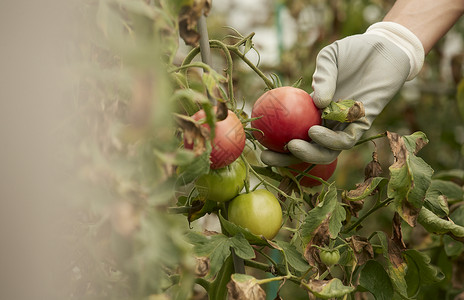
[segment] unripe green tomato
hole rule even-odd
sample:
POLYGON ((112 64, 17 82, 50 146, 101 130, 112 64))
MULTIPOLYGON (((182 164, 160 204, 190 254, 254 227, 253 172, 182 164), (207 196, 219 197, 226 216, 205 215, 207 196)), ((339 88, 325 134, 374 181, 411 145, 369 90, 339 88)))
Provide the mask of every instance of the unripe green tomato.
POLYGON ((205 174, 199 177, 195 183, 200 196, 202 199, 220 202, 225 202, 231 200, 240 193, 244 186, 246 178, 246 167, 242 159, 239 158, 231 164, 223 168, 213 170, 212 168, 207 174, 205 174))
POLYGON ((228 208, 228 220, 231 222, 244 228, 248 228, 252 233, 259 236, 261 235, 270 240, 276 236, 281 226, 282 220, 282 212, 280 204, 276 197, 271 192, 261 189, 249 193, 241 194, 231 201, 228 208))
POLYGON ((325 249, 321 250, 320 248, 319 252, 319 256, 322 262, 323 263, 328 266, 330 266, 338 263, 338 262, 340 258, 340 254, 338 249, 330 250, 325 249))

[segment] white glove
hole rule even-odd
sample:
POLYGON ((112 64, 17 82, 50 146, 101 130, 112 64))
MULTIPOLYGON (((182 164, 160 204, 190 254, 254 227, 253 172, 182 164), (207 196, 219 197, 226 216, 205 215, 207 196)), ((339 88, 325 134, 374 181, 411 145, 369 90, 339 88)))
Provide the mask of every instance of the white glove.
POLYGON ((312 142, 297 139, 291 140, 288 144, 288 148, 291 154, 284 154, 271 151, 264 151, 261 156, 262 161, 268 165, 285 166, 304 161, 317 164, 327 164, 335 160, 341 151, 352 148, 355 144, 370 127, 375 119, 407 80, 413 79, 421 69, 424 61, 424 49, 419 39, 404 26, 391 22, 381 22, 373 24, 364 34, 350 36, 335 42, 321 50, 316 59, 316 68, 313 78, 313 90, 312 97, 317 107, 322 109, 328 106, 331 101, 336 101, 340 99, 352 99, 363 103, 366 116, 352 123, 326 122, 326 126, 314 126, 309 129, 308 134, 312 142))

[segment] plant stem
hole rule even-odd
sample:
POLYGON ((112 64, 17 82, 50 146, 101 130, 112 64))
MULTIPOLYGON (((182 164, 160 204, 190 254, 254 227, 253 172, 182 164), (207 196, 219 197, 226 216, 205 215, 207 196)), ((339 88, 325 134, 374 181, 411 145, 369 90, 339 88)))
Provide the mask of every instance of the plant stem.
POLYGON ((259 285, 269 283, 275 281, 279 281, 287 279, 289 279, 293 276, 291 275, 286 275, 284 276, 272 277, 264 279, 258 280, 257 281, 257 282, 259 285))
POLYGON ((376 135, 363 139, 359 140, 355 145, 356 146, 372 140, 384 137, 386 136, 386 132, 376 135))
POLYGON ((384 207, 390 203, 393 199, 387 198, 386 200, 379 202, 374 206, 365 214, 362 216, 354 223, 349 227, 341 232, 345 234, 348 233, 352 230, 356 228, 361 222, 374 212, 383 207, 384 207))

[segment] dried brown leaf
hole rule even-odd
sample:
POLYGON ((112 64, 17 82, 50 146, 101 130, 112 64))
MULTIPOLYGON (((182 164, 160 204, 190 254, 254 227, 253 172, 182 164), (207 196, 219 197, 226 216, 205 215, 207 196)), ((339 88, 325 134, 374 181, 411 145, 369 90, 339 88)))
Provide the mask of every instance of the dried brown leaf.
POLYGON ((313 246, 318 246, 323 247, 329 244, 330 239, 329 224, 329 218, 326 218, 316 230, 311 240, 306 247, 304 254, 305 258, 311 266, 316 266, 317 264, 321 264, 320 257, 319 259, 318 249, 313 246))
POLYGON ((210 269, 210 259, 207 257, 196 257, 195 275, 198 277, 203 277, 207 275, 210 269))
POLYGON ((346 239, 348 241, 351 248, 352 248, 357 261, 357 265, 362 265, 366 263, 366 262, 374 257, 374 253, 372 245, 370 243, 367 238, 355 235, 346 239))
POLYGON ((353 106, 349 109, 347 116, 347 122, 353 122, 365 116, 365 110, 362 102, 356 101, 353 106))
POLYGON ((400 135, 396 133, 390 132, 387 131, 387 135, 390 145, 392 151, 395 158, 395 161, 391 167, 394 168, 400 168, 405 165, 407 156, 407 149, 405 145, 404 141, 400 135))
POLYGON ((237 300, 266 300, 266 294, 264 290, 260 286, 253 277, 250 276, 251 279, 246 281, 242 280, 236 280, 233 275, 230 282, 227 285, 229 297, 228 299, 237 300))
POLYGON ((187 144, 193 144, 193 150, 196 155, 201 155, 205 151, 206 147, 206 141, 209 136, 209 129, 202 126, 190 117, 183 115, 178 114, 174 114, 175 119, 177 124, 183 129, 184 137, 187 144))
POLYGON ((224 103, 226 102, 220 102, 220 100, 217 104, 216 109, 215 107, 216 113, 216 118, 218 122, 223 120, 227 118, 228 114, 228 109, 226 104, 224 103))
POLYGON ((192 6, 184 6, 181 10, 178 21, 179 21, 179 33, 180 35, 187 45, 193 46, 197 46, 200 36, 196 29, 197 24, 198 20, 202 14, 207 15, 211 8, 212 0, 194 0, 192 6))

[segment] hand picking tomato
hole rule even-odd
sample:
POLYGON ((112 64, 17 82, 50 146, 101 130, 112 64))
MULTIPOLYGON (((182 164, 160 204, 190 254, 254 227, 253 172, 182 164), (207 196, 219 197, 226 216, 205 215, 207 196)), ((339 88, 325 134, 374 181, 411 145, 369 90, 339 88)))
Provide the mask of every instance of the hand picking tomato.
POLYGON ((338 263, 338 262, 340 258, 340 254, 338 249, 329 250, 327 249, 320 249, 319 252, 319 256, 321 260, 321 262, 325 264, 327 266, 331 266, 338 263))
MULTIPOLYGON (((228 115, 224 120, 216 122, 215 131, 215 136, 212 145, 212 151, 210 157, 210 169, 217 169, 222 168, 230 164, 238 158, 242 152, 245 146, 245 140, 246 138, 244 129, 241 122, 235 114, 230 110, 228 110, 228 115)), ((198 121, 206 118, 206 114, 202 109, 192 116, 194 120, 198 121)), ((192 149, 193 145, 184 141, 185 149, 192 149)), ((201 125, 209 129, 209 125, 205 123, 206 124, 201 125)))
POLYGON ((262 133, 258 131, 253 131, 254 137, 264 146, 271 150, 284 153, 287 152, 286 145, 291 139, 301 139, 310 141, 308 134, 308 129, 314 125, 321 125, 321 113, 315 105, 310 95, 303 90, 296 88, 287 86, 270 90, 264 93, 255 103, 252 110, 251 118, 262 117, 251 122, 251 126, 262 131, 262 133))
POLYGON ((263 236, 267 239, 271 239, 276 236, 281 226, 282 220, 282 212, 280 204, 276 197, 271 192, 261 189, 249 193, 241 194, 231 201, 228 208, 228 220, 231 222, 244 228, 248 228, 252 233, 259 236, 263 236))
MULTIPOLYGON (((312 168, 308 173, 309 174, 320 178, 326 181, 331 177, 335 170, 337 165, 337 159, 331 163, 326 165, 319 164, 312 168)), ((312 187, 316 186, 321 185, 321 182, 307 176, 303 176, 299 181, 301 185, 308 187, 312 187)), ((289 168, 298 170, 304 172, 307 168, 311 166, 312 164, 304 162, 294 165, 290 165, 289 168)), ((301 173, 293 171, 289 171, 295 176, 301 173)))
POLYGON ((195 183, 196 186, 201 198, 212 201, 223 202, 229 201, 240 193, 244 186, 247 174, 246 173, 246 166, 240 157, 235 161, 226 167, 214 170, 210 170, 208 174, 205 174, 199 177, 195 183))

